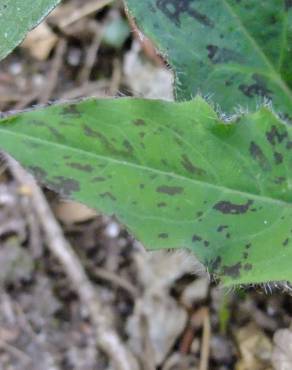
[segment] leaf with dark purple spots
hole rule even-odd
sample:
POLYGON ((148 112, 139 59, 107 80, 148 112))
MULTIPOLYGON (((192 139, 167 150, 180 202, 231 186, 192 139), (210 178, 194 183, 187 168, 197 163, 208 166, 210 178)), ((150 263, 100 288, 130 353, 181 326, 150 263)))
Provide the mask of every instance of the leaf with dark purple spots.
POLYGON ((273 280, 292 280, 292 151, 288 148, 292 140, 292 126, 283 122, 266 108, 261 108, 258 112, 239 116, 232 122, 224 123, 203 99, 199 97, 192 101, 180 103, 127 98, 121 99, 87 100, 74 104, 74 110, 68 103, 29 111, 0 120, 0 148, 7 151, 23 164, 45 185, 65 197, 79 201, 108 215, 114 215, 149 249, 185 247, 194 252, 199 260, 206 263, 209 272, 223 281, 225 285, 262 282, 273 280), (145 133, 141 147, 141 125, 145 133))
POLYGON ((190 99, 198 93, 207 96, 211 95, 213 100, 225 113, 234 113, 239 105, 254 111, 260 102, 272 101, 275 108, 286 121, 292 121, 292 50, 291 46, 292 34, 292 13, 291 0, 266 0, 262 1, 254 0, 243 1, 231 0, 226 1, 214 0, 197 1, 193 0, 149 0, 145 1, 125 0, 129 12, 142 32, 153 41, 156 47, 171 66, 174 72, 176 97, 182 101, 190 99))

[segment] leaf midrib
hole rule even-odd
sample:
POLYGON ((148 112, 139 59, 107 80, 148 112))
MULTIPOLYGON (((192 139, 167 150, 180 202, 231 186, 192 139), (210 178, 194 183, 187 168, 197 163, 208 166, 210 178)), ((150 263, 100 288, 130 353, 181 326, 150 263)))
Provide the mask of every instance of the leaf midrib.
POLYGON ((223 193, 231 192, 238 195, 248 198, 253 197, 251 198, 257 199, 263 202, 271 203, 283 206, 292 208, 292 204, 285 201, 257 194, 245 192, 228 187, 223 186, 190 178, 171 172, 166 172, 162 170, 146 166, 139 165, 135 163, 120 160, 87 151, 86 150, 59 143, 54 142, 49 140, 45 140, 37 137, 31 136, 21 133, 22 134, 17 133, 7 130, 0 129, 0 132, 17 137, 25 138, 33 141, 34 140, 40 143, 55 147, 60 148, 66 151, 70 150, 85 155, 97 158, 101 160, 131 167, 135 168, 139 170, 144 171, 155 172, 163 176, 171 176, 179 180, 181 180, 194 183, 194 184, 202 186, 206 186, 220 191, 223 193))

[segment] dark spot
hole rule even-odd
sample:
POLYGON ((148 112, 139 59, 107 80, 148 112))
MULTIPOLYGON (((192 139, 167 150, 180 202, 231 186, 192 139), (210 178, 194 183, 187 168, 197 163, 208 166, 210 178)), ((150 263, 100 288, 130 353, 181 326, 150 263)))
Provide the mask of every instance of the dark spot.
POLYGON ((243 258, 246 259, 248 258, 248 252, 243 252, 243 258))
POLYGON ((277 184, 281 184, 286 181, 286 178, 282 176, 278 176, 280 177, 276 177, 274 180, 274 183, 277 184))
POLYGON ((180 27, 181 23, 180 17, 183 12, 187 14, 194 19, 205 26, 213 28, 214 26, 213 22, 204 14, 198 11, 191 8, 191 2, 193 1, 187 0, 156 0, 156 4, 159 9, 167 16, 170 21, 174 23, 178 27, 180 27))
POLYGON ((284 240, 282 244, 283 246, 287 246, 289 243, 289 238, 288 238, 284 240))
POLYGON ((168 234, 166 233, 161 233, 157 236, 159 237, 157 238, 164 239, 168 238, 168 234))
POLYGON ((133 149, 130 143, 126 140, 123 142, 123 146, 126 147, 126 151, 117 149, 106 136, 102 133, 89 127, 89 126, 85 124, 83 125, 84 133, 85 135, 93 138, 97 138, 100 140, 101 144, 105 146, 105 148, 113 154, 125 156, 130 157, 132 154, 133 149))
POLYGON ((33 174, 36 178, 38 180, 42 180, 46 178, 47 176, 47 172, 43 169, 41 167, 35 166, 29 166, 28 168, 33 174))
POLYGON ((52 134, 57 140, 61 141, 65 141, 65 136, 63 134, 59 133, 59 132, 56 128, 48 126, 47 127, 52 134))
POLYGON ((211 45, 207 45, 208 54, 208 58, 212 61, 211 62, 215 64, 233 62, 238 62, 242 61, 242 56, 238 53, 232 50, 225 48, 219 48, 218 46, 209 44, 211 45))
POLYGON ((107 192, 99 194, 100 196, 100 197, 104 198, 108 198, 112 200, 112 201, 116 201, 116 197, 110 192, 107 192))
POLYGON ((133 124, 137 126, 144 126, 145 125, 145 121, 142 119, 137 119, 133 121, 133 124))
POLYGON ((250 85, 242 84, 239 86, 239 90, 243 92, 247 97, 252 98, 256 96, 265 97, 271 100, 272 98, 271 93, 272 95, 272 91, 267 88, 266 83, 262 77, 256 74, 255 73, 252 77, 254 81, 256 82, 250 85))
POLYGON ((90 137, 99 138, 100 138, 101 134, 97 131, 93 130, 92 128, 87 125, 84 124, 83 126, 85 135, 90 137))
POLYGON ((220 256, 217 256, 215 259, 210 261, 209 264, 209 268, 211 272, 216 272, 220 267, 222 260, 220 256))
POLYGON ((61 114, 66 115, 76 116, 79 117, 81 116, 81 114, 78 110, 75 104, 70 104, 66 106, 63 109, 61 114))
POLYGON ((226 233, 226 238, 229 239, 230 239, 231 236, 230 233, 226 233))
POLYGON ((285 0, 285 10, 288 11, 289 11, 289 10, 292 6, 292 0, 285 0))
POLYGON ((243 267, 245 271, 249 271, 252 270, 253 266, 251 265, 253 264, 247 263, 246 264, 245 263, 243 267))
POLYGON ((207 247, 209 246, 210 242, 206 240, 204 240, 204 246, 207 247))
POLYGON ((282 163, 283 161, 283 156, 282 154, 278 152, 274 152, 273 154, 274 154, 275 165, 276 163, 277 165, 282 163))
POLYGON ((224 214, 231 214, 235 215, 242 214, 246 213, 249 209, 249 207, 253 204, 253 200, 248 200, 247 203, 243 204, 235 204, 228 201, 221 201, 216 204, 215 204, 213 208, 220 212, 224 214))
POLYGON ((181 156, 182 160, 181 162, 184 168, 190 173, 195 174, 199 176, 203 175, 206 172, 200 168, 196 166, 191 162, 187 156, 185 154, 181 156))
POLYGON ((183 192, 183 188, 181 187, 175 186, 171 186, 164 185, 157 187, 156 191, 160 193, 164 193, 169 195, 172 196, 177 194, 181 194, 183 192))
POLYGON ((196 214, 197 219, 198 218, 202 216, 203 214, 203 212, 202 211, 198 211, 196 214))
POLYGON ((202 241, 202 238, 199 236, 195 234, 192 236, 192 242, 202 241))
POLYGON ((238 278, 240 275, 240 270, 242 267, 242 266, 241 262, 239 262, 235 264, 230 266, 223 266, 222 270, 222 274, 226 276, 228 276, 234 278, 238 278))
POLYGON ((271 127, 271 130, 266 132, 266 137, 270 144, 274 146, 275 145, 278 143, 282 143, 285 138, 287 138, 288 134, 285 128, 282 132, 274 125, 271 127))
POLYGON ((143 119, 135 119, 137 120, 133 121, 133 124, 136 126, 145 126, 146 123, 145 122, 143 119))
POLYGON ((88 173, 93 171, 93 167, 91 165, 78 163, 68 163, 68 166, 73 167, 71 168, 77 169, 84 172, 88 172, 88 173))
POLYGON ((76 192, 80 191, 80 186, 78 181, 70 178, 67 178, 63 176, 54 176, 52 180, 48 181, 47 180, 48 187, 60 193, 65 196, 70 196, 72 192, 76 192))
POLYGON ((145 135, 145 132, 139 132, 139 136, 143 139, 145 135))
POLYGON ((247 249, 250 249, 251 245, 251 243, 249 243, 245 245, 246 250, 247 249))
POLYGON ((288 150, 292 149, 292 141, 288 141, 286 147, 287 151, 288 150))
POLYGON ((254 160, 258 162, 261 168, 265 171, 269 170, 270 169, 270 165, 268 160, 261 149, 256 143, 252 141, 249 149, 251 155, 254 160))
POLYGON ((158 204, 157 202, 157 206, 160 208, 165 207, 168 205, 164 202, 160 202, 158 204))
POLYGON ((125 147, 129 154, 131 154, 133 151, 133 147, 129 141, 128 140, 124 140, 123 142, 123 146, 125 147))
POLYGON ((140 189, 144 189, 145 188, 145 184, 141 184, 143 183, 139 184, 140 189))
POLYGON ((92 180, 92 182, 101 182, 106 181, 106 178, 102 176, 96 176, 98 177, 94 177, 92 180))
POLYGON ((217 232, 222 232, 223 230, 228 228, 228 225, 220 225, 219 227, 218 225, 217 232))

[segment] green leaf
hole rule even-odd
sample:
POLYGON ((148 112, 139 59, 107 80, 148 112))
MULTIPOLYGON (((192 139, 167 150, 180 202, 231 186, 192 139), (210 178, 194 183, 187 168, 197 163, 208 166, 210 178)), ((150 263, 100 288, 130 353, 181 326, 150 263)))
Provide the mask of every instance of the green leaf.
POLYGON ((8 117, 0 121, 0 147, 11 154, 35 174, 38 179, 64 196, 77 200, 108 214, 114 214, 149 248, 187 248, 193 251, 209 270, 224 280, 226 284, 260 282, 271 280, 292 280, 292 127, 282 122, 265 107, 254 113, 246 114, 227 124, 221 121, 211 107, 200 98, 181 103, 126 98, 122 99, 88 100, 77 103, 52 106, 8 117))
POLYGON ((284 117, 292 123, 292 2, 288 0, 247 0, 243 1, 233 0, 149 0, 145 1, 125 0, 130 13, 144 33, 153 41, 169 62, 176 75, 176 93, 179 100, 189 99, 199 92, 212 98, 225 112, 234 113, 234 108, 240 106, 249 108, 253 110, 264 99, 272 100, 275 108, 284 117))
POLYGON ((61 0, 0 0, 0 60, 9 54, 23 39, 27 33, 29 31, 39 23, 61 0))

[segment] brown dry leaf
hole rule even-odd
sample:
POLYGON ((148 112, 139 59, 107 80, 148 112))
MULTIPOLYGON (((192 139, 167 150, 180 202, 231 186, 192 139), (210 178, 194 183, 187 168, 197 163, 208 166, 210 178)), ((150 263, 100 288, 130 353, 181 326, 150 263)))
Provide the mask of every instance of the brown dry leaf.
POLYGON ((255 324, 252 323, 240 329, 235 334, 237 344, 239 348, 241 357, 236 366, 236 370, 272 370, 271 363, 272 344, 270 340, 255 324))
POLYGON ((58 37, 53 33, 47 23, 43 22, 29 33, 21 45, 21 46, 29 51, 32 56, 38 60, 43 61, 47 59, 51 51, 54 47, 58 41, 58 37))
POLYGON ((67 201, 61 201, 54 205, 53 210, 58 220, 65 224, 70 224, 88 221, 89 220, 93 218, 97 215, 96 211, 93 210, 82 204, 77 202, 67 201))
POLYGON ((275 370, 292 370, 292 330, 286 329, 281 329, 276 332, 274 336, 274 347, 272 355, 272 362, 275 370))
POLYGON ((128 321, 127 326, 127 332, 130 338, 129 344, 134 353, 141 357, 145 356, 145 352, 142 341, 143 337, 148 336, 152 354, 151 358, 156 366, 161 365, 164 360, 176 341, 183 331, 187 322, 187 312, 176 300, 169 295, 169 290, 175 280, 187 273, 191 272, 201 274, 201 266, 194 257, 185 251, 177 252, 156 251, 151 253, 136 255, 136 261, 143 289, 143 296, 136 300, 133 314, 128 321), (146 331, 141 332, 141 324, 142 320, 146 320, 148 327, 146 331))

